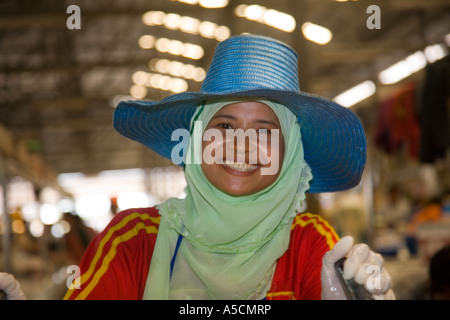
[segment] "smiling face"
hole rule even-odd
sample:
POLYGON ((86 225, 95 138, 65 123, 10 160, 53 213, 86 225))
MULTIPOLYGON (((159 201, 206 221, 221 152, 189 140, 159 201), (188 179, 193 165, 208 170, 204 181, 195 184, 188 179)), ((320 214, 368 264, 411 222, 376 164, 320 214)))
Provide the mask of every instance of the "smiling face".
POLYGON ((278 178, 284 158, 284 141, 279 121, 272 109, 263 103, 252 101, 247 101, 227 105, 218 111, 213 117, 206 128, 205 133, 211 128, 221 132, 223 139, 219 139, 210 141, 203 139, 202 152, 208 149, 223 151, 212 155, 217 161, 210 162, 202 161, 201 167, 206 178, 217 188, 230 195, 239 196, 253 194, 268 187, 278 178), (231 132, 246 132, 255 133, 255 135, 249 135, 244 139, 239 139, 238 135, 232 138, 232 143, 226 137, 231 132), (218 153, 222 159, 217 159, 218 153), (276 170, 268 170, 274 168, 276 170))

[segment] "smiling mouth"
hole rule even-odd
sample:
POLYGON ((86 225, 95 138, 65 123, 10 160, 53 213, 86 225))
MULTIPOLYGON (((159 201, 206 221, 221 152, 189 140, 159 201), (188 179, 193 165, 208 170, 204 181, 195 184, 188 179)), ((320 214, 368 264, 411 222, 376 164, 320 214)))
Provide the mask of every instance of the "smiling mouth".
POLYGON ((231 161, 229 160, 225 160, 223 164, 223 166, 224 166, 239 172, 250 172, 254 171, 258 169, 258 166, 253 164, 240 163, 231 161))

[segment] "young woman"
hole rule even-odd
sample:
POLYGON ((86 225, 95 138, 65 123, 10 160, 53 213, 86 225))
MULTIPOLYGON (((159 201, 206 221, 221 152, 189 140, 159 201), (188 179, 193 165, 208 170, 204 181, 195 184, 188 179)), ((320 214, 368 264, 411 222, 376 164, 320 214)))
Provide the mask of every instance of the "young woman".
POLYGON ((298 212, 307 192, 329 192, 348 189, 358 184, 365 164, 366 150, 364 131, 358 119, 351 111, 323 98, 301 92, 298 83, 297 54, 285 44, 267 37, 244 35, 232 37, 219 44, 201 91, 176 94, 157 102, 122 102, 115 111, 114 126, 120 133, 147 146, 161 155, 173 159, 181 155, 187 183, 185 199, 170 199, 154 208, 130 209, 117 214, 103 232, 92 241, 80 264, 81 276, 67 293, 66 299, 345 299, 344 291, 337 278, 333 263, 347 255, 343 276, 362 284, 378 298, 393 298, 390 276, 384 271, 382 258, 363 244, 354 245, 351 237, 338 238, 332 227, 318 215, 298 212), (179 134, 173 135, 176 130, 188 132, 188 139, 179 134), (366 272, 369 266, 375 266, 376 274, 366 272), (369 277, 378 279, 375 284, 369 281, 369 277))

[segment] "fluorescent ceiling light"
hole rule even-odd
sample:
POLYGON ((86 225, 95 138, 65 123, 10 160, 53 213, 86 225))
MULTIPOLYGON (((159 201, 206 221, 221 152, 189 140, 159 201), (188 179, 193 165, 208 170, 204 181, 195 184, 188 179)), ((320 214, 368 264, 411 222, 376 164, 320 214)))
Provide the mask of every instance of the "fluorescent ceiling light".
POLYGON ((184 79, 172 77, 165 75, 158 74, 141 71, 136 71, 132 76, 132 80, 134 84, 130 92, 131 96, 137 98, 141 97, 145 97, 147 93, 146 87, 150 87, 162 90, 170 91, 175 93, 179 93, 188 90, 188 84, 184 79))
MULTIPOLYGON (((167 53, 174 55, 180 55, 184 57, 192 59, 197 60, 202 58, 204 54, 204 50, 201 46, 189 43, 184 43, 178 40, 173 40, 165 38, 160 38, 155 41, 154 47, 160 52, 167 53)), ((145 42, 141 39, 146 36, 142 36, 139 40, 139 44, 142 46, 141 42, 145 42)), ((152 48, 151 46, 147 48, 152 48)))
POLYGON ((330 42, 332 38, 332 32, 328 29, 326 28, 310 22, 305 22, 301 27, 304 37, 310 41, 317 43, 321 45, 324 45, 330 42))
POLYGON ((222 8, 227 6, 228 4, 228 0, 170 0, 173 1, 177 1, 181 3, 185 3, 187 4, 194 5, 198 4, 203 7, 206 8, 222 8))
POLYGON ((264 22, 268 25, 272 27, 277 28, 283 31, 290 32, 294 31, 296 26, 296 22, 295 20, 291 15, 271 9, 268 9, 264 14, 264 22))
POLYGON ((142 99, 146 97, 147 93, 147 88, 143 86, 138 85, 134 85, 130 87, 130 94, 133 98, 138 99, 142 99))
POLYGON ((177 77, 182 77, 186 79, 193 80, 199 82, 203 81, 206 76, 206 72, 205 69, 189 64, 185 64, 181 62, 177 61, 172 61, 167 59, 163 59, 153 58, 149 63, 149 68, 154 71, 165 74, 168 74, 177 77))
POLYGON ((228 0, 199 0, 200 7, 201 6, 205 8, 222 8, 227 6, 228 4, 228 0))
POLYGON ((444 37, 444 42, 448 45, 446 46, 450 46, 450 33, 448 34, 444 37))
POLYGON ((144 49, 151 49, 154 47, 156 40, 156 39, 154 36, 150 35, 144 35, 140 37, 138 41, 139 46, 144 49))
POLYGON ((379 79, 382 84, 394 84, 416 72, 424 68, 427 64, 427 60, 425 54, 421 51, 417 51, 417 52, 398 62, 386 69, 380 72, 378 76, 379 79))
POLYGON ((342 93, 332 100, 345 107, 350 107, 366 99, 374 94, 376 90, 375 84, 371 80, 367 80, 363 82, 342 93))
POLYGON ((208 38, 214 38, 218 41, 222 41, 230 37, 231 33, 230 29, 225 26, 220 26, 215 23, 208 21, 201 21, 195 18, 172 13, 167 13, 160 11, 148 11, 142 15, 142 21, 145 25, 154 26, 163 26, 168 29, 181 31, 186 33, 193 34, 208 38))
POLYGON ((236 16, 248 19, 248 20, 255 21, 286 32, 291 32, 295 30, 296 26, 296 22, 293 16, 276 10, 270 9, 259 5, 253 4, 255 5, 240 5, 236 7, 235 12, 236 16))
POLYGON ((436 44, 427 46, 424 50, 424 53, 428 62, 432 63, 444 57, 448 54, 448 49, 446 45, 442 43, 443 44, 436 44))

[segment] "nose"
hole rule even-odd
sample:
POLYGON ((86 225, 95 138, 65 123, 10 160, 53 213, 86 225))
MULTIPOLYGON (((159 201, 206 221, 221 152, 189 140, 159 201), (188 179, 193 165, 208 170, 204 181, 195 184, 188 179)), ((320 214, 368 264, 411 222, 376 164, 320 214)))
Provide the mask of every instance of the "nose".
POLYGON ((244 132, 242 129, 236 129, 231 137, 227 134, 226 144, 227 156, 227 160, 232 160, 236 162, 255 164, 257 163, 257 155, 258 143, 257 138, 256 131, 252 132, 250 129, 244 132))

